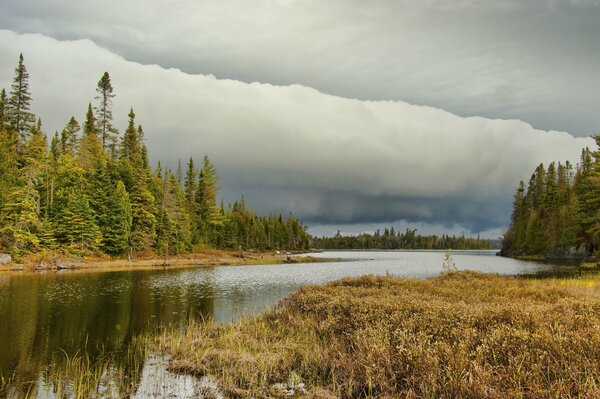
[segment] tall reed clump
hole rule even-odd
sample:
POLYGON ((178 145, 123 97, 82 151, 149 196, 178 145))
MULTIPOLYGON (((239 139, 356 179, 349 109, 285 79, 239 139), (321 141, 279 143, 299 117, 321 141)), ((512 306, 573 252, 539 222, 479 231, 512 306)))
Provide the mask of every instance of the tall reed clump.
POLYGON ((273 310, 261 316, 229 324, 204 323, 191 325, 183 335, 165 334, 159 343, 174 356, 170 366, 175 371, 216 377, 226 397, 280 397, 283 392, 274 388, 275 384, 288 381, 293 376, 304 383, 308 392, 306 398, 386 398, 391 397, 432 398, 537 398, 600 397, 600 297, 579 292, 561 284, 468 272, 456 272, 425 280, 418 280, 371 276, 342 280, 322 286, 301 288, 273 310))

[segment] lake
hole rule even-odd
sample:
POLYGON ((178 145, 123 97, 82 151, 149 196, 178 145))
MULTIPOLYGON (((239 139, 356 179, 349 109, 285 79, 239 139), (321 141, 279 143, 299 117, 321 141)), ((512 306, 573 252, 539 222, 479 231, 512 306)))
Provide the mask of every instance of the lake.
MULTIPOLYGON (((0 276, 0 397, 22 397, 28 393, 34 397, 74 396, 72 382, 57 377, 62 371, 66 375, 80 360, 102 365, 98 372, 103 380, 99 397, 145 397, 144 392, 156 390, 152 385, 157 378, 168 381, 161 386, 180 392, 175 397, 195 397, 195 379, 171 375, 163 370, 164 361, 152 354, 140 353, 134 350, 136 337, 166 328, 183 328, 189 321, 210 318, 224 322, 261 311, 273 305, 301 285, 323 283, 341 278, 371 274, 387 274, 406 277, 423 278, 440 274, 445 251, 330 251, 311 255, 316 257, 335 258, 336 262, 302 264, 227 266, 172 270, 160 268, 151 271, 83 272, 70 271, 0 276), (111 378, 130 380, 128 391, 109 386, 111 378), (110 364, 101 362, 110 358, 110 364)), ((551 276, 571 275, 579 273, 576 266, 508 259, 495 256, 495 251, 453 251, 452 256, 458 268, 512 275, 551 276)), ((172 394, 165 392, 156 396, 167 396, 172 394)))

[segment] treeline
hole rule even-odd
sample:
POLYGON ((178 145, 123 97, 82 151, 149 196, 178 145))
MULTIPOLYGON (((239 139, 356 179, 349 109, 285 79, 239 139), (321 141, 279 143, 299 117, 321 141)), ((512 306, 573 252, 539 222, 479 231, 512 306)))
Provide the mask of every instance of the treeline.
POLYGON ((305 227, 295 217, 260 216, 246 207, 243 200, 227 206, 217 202, 219 188, 216 168, 206 155, 198 168, 190 158, 184 177, 180 162, 176 172, 159 166, 151 169, 142 126, 137 124, 133 108, 129 113, 129 122, 123 134, 113 125, 112 110, 113 89, 109 74, 105 72, 98 82, 94 108, 89 102, 83 124, 71 117, 61 132, 55 132, 49 143, 41 122, 30 110, 31 98, 28 81, 29 76, 21 54, 9 94, 3 89, 0 96, 0 252, 7 252, 18 258, 25 254, 41 250, 52 250, 78 254, 100 252, 115 256, 145 252, 168 253, 173 254, 192 251, 200 246, 223 248, 236 248, 241 244, 244 248, 267 249, 275 248, 295 250, 308 248, 309 239, 305 227))
POLYGON ((455 236, 443 235, 439 236, 435 235, 425 236, 418 234, 416 229, 408 229, 403 233, 396 233, 393 227, 389 229, 385 228, 382 234, 379 229, 373 234, 364 233, 359 235, 351 236, 342 236, 339 231, 332 237, 313 238, 313 247, 320 249, 380 249, 388 250, 401 249, 492 249, 490 240, 477 238, 468 238, 463 235, 457 237, 455 236))
POLYGON ((564 163, 551 163, 546 169, 542 163, 536 168, 526 187, 522 180, 517 189, 514 199, 511 224, 503 239, 503 253, 507 255, 544 255, 548 257, 558 257, 587 256, 598 253, 600 246, 600 136, 595 136, 599 148, 594 152, 587 148, 582 150, 581 159, 575 168, 568 161, 564 163))

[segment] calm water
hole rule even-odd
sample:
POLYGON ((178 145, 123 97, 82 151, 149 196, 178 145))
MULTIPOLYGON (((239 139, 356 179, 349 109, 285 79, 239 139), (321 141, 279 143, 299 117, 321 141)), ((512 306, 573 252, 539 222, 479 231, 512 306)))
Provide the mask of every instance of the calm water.
MULTIPOLYGON (((137 359, 132 359, 130 348, 134 337, 164 327, 180 328, 190 320, 211 317, 220 321, 232 320, 242 315, 264 310, 302 284, 318 284, 344 277, 368 274, 385 274, 421 278, 440 274, 444 252, 419 251, 361 252, 339 252, 335 251, 312 255, 342 260, 332 263, 217 267, 193 269, 90 273, 64 272, 23 275, 0 276, 0 396, 22 396, 25 389, 33 389, 39 397, 53 397, 50 374, 53 369, 66 368, 66 360, 86 353, 92 360, 110 353, 116 361, 123 360, 116 369, 126 373, 137 367, 136 384, 146 390, 153 377, 145 376, 156 363, 137 359), (15 389, 8 380, 19 381, 19 389, 15 389)), ((579 273, 574 266, 521 261, 494 256, 494 251, 456 251, 451 253, 458 268, 514 275, 550 275, 579 273)), ((178 383, 187 386, 194 383, 182 378, 178 383)))

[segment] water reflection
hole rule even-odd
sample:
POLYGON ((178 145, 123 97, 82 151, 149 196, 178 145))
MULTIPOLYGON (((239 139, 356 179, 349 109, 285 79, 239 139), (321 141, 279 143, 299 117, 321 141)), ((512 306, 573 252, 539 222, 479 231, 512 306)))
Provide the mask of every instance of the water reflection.
MULTIPOLYGON (((60 388, 61 381, 55 381, 57 373, 76 366, 77 361, 88 362, 97 368, 98 381, 113 373, 130 382, 119 390, 120 397, 133 397, 144 372, 144 354, 134 350, 135 337, 165 327, 183 328, 190 319, 214 318, 219 321, 228 321, 249 313, 254 313, 274 304, 300 285, 322 283, 343 277, 370 274, 385 274, 421 278, 440 274, 444 252, 426 252, 350 252, 313 254, 321 257, 338 258, 343 262, 312 264, 266 265, 176 270, 130 271, 103 273, 75 273, 71 272, 24 275, 0 276, 0 396, 23 396, 28 390, 42 397, 52 397, 51 392, 66 391, 74 387, 60 388), (19 384, 7 384, 8 380, 19 381, 19 384)), ((497 257, 490 251, 468 252, 452 252, 458 268, 515 275, 566 275, 579 273, 575 266, 521 261, 497 257)))

